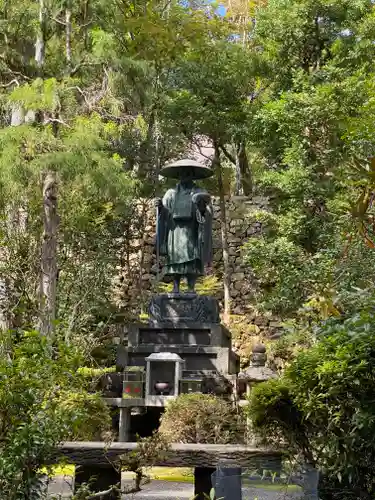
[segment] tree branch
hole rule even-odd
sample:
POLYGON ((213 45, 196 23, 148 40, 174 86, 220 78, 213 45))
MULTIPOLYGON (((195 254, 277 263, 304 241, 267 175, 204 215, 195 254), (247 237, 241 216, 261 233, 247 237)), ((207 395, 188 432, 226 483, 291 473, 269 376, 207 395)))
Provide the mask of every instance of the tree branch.
POLYGON ((94 494, 89 496, 88 499, 89 500, 97 500, 95 499, 105 500, 105 498, 109 498, 108 499, 112 498, 112 494, 115 493, 119 493, 119 490, 117 486, 111 486, 111 488, 110 489, 95 493, 94 494))
POLYGON ((20 85, 17 79, 13 79, 13 80, 6 84, 0 84, 1 89, 2 88, 6 88, 10 86, 14 83, 18 86, 20 85))
POLYGON ((236 165, 236 160, 234 156, 230 153, 229 152, 224 145, 220 144, 219 147, 227 158, 235 165, 236 165))
POLYGON ((66 26, 66 22, 58 19, 59 18, 52 17, 52 20, 59 24, 66 26))
POLYGON ((71 126, 62 120, 55 118, 48 118, 42 123, 45 125, 51 123, 58 123, 65 126, 69 128, 71 128, 71 126))
POLYGON ((199 141, 193 137, 194 138, 190 138, 187 133, 183 132, 186 137, 199 149, 199 154, 209 160, 212 161, 212 155, 208 156, 203 153, 202 150, 205 146, 199 143, 199 141))

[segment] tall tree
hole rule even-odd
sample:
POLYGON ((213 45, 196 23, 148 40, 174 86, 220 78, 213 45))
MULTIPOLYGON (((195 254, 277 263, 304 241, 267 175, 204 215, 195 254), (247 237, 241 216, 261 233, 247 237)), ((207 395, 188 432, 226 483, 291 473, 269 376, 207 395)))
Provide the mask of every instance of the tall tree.
MULTIPOLYGON (((230 313, 230 269, 228 255, 227 228, 222 177, 222 165, 220 158, 222 152, 236 164, 235 155, 230 155, 227 145, 238 141, 238 152, 241 157, 241 165, 246 166, 246 155, 242 138, 246 129, 249 115, 252 108, 251 96, 256 90, 259 67, 256 55, 245 50, 242 46, 228 42, 227 38, 231 31, 231 25, 225 25, 224 33, 218 29, 209 40, 188 52, 185 58, 176 69, 173 83, 174 87, 169 102, 169 117, 189 139, 193 143, 201 136, 208 138, 215 150, 214 166, 217 177, 218 192, 221 202, 221 218, 224 277, 225 315, 228 320, 230 313)), ((218 18, 217 23, 221 25, 222 21, 218 18)))

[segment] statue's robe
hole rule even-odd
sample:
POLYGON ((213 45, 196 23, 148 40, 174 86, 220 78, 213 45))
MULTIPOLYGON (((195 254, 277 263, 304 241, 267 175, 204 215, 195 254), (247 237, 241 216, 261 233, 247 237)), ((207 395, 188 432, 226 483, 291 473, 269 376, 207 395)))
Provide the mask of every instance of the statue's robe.
POLYGON ((206 213, 202 215, 193 199, 194 193, 208 193, 194 184, 190 187, 184 187, 179 183, 175 188, 168 190, 162 200, 163 206, 159 212, 157 242, 160 254, 167 257, 164 273, 170 275, 193 275, 198 276, 203 274, 205 264, 212 263, 212 204, 207 204, 206 213))

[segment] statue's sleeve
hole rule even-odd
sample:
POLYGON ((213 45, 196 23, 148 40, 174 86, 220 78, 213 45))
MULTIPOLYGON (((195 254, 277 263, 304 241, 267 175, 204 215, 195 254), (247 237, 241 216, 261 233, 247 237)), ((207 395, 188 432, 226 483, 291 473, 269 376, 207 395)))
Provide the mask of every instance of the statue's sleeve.
POLYGON ((164 196, 162 201, 163 205, 159 210, 158 214, 157 229, 157 241, 156 243, 158 247, 160 255, 167 255, 168 251, 168 234, 170 226, 170 217, 172 209, 173 199, 174 194, 173 190, 168 190, 164 196))
MULTIPOLYGON (((199 213, 197 208, 197 219, 199 223, 200 238, 201 238, 203 244, 202 247, 202 259, 204 264, 212 264, 212 232, 213 210, 211 201, 206 207, 206 211, 203 218, 199 213)), ((208 194, 206 190, 198 187, 195 191, 197 193, 204 193, 208 194)))
POLYGON ((212 232, 213 212, 213 208, 211 202, 207 206, 205 216, 205 222, 203 226, 204 235, 203 240, 203 262, 206 264, 212 264, 212 232))

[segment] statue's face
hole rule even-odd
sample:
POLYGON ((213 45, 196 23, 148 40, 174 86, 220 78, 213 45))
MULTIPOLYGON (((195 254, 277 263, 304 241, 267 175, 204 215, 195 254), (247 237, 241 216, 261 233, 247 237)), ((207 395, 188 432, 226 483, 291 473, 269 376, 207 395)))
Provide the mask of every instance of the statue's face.
POLYGON ((181 182, 186 182, 191 181, 194 177, 194 173, 192 168, 187 167, 183 167, 183 168, 181 171, 181 182))

